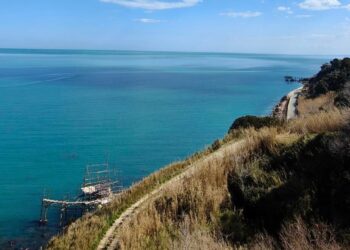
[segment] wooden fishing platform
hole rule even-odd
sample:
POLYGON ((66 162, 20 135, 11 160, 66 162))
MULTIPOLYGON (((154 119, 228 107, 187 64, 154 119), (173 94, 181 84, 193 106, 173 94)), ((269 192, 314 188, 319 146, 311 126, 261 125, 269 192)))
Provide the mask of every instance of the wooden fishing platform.
POLYGON ((59 200, 45 199, 45 197, 42 201, 46 206, 49 205, 54 205, 73 206, 86 206, 97 205, 101 205, 109 203, 109 199, 108 198, 89 201, 71 201, 59 200))
POLYGON ((64 223, 64 221, 68 218, 67 213, 68 209, 80 210, 81 216, 85 211, 89 211, 103 206, 111 202, 115 195, 121 192, 122 188, 118 180, 114 180, 111 176, 111 172, 108 164, 97 164, 93 165, 89 165, 86 167, 86 171, 81 189, 81 193, 76 199, 70 200, 63 200, 49 199, 48 197, 44 197, 42 201, 39 224, 44 225, 48 222, 47 214, 50 207, 56 207, 60 208, 60 223, 61 227, 64 223))

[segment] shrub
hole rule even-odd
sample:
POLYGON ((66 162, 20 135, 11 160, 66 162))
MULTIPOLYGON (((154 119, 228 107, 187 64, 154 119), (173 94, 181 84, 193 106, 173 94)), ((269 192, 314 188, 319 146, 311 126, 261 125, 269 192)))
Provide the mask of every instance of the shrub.
POLYGON ((250 228, 248 226, 244 219, 242 212, 242 210, 226 210, 221 214, 220 219, 221 230, 225 238, 233 242, 246 243, 249 237, 252 233, 250 228))
POLYGON ((248 116, 237 118, 231 126, 229 130, 229 133, 235 130, 248 128, 253 127, 251 128, 259 129, 264 127, 277 126, 281 124, 281 123, 278 119, 271 117, 266 117, 248 116))
POLYGON ((316 97, 320 95, 325 94, 330 91, 341 91, 346 83, 346 82, 350 80, 350 58, 344 58, 343 60, 335 59, 328 64, 323 65, 319 73, 308 81, 308 93, 310 97, 316 97))
POLYGON ((284 222, 289 220, 296 216, 300 216, 310 223, 315 219, 320 218, 330 223, 334 223, 339 231, 350 227, 350 137, 348 133, 339 132, 320 135, 301 140, 292 146, 283 147, 278 151, 271 151, 269 155, 270 161, 260 161, 260 166, 253 165, 248 169, 240 173, 236 171, 228 177, 228 189, 231 195, 233 205, 243 210, 245 219, 250 223, 251 227, 260 228, 272 233, 278 233, 284 222))
POLYGON ((334 104, 338 107, 350 107, 350 81, 346 83, 343 91, 338 94, 334 101, 334 104))
POLYGON ((335 98, 335 105, 338 107, 350 107, 350 96, 349 94, 341 93, 335 98))

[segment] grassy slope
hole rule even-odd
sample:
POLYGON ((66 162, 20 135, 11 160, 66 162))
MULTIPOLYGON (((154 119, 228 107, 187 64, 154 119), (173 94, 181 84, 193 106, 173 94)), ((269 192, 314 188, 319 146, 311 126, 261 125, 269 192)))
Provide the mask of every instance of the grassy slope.
POLYGON ((202 166, 200 171, 187 180, 179 183, 163 193, 165 194, 155 201, 150 202, 147 208, 130 223, 121 229, 119 234, 121 248, 126 249, 217 249, 232 248, 234 244, 246 246, 253 242, 248 238, 254 236, 257 232, 252 232, 242 215, 244 209, 233 208, 228 187, 228 174, 232 172, 237 173, 240 177, 245 176, 256 184, 251 194, 258 199, 259 194, 267 193, 281 186, 285 183, 284 177, 276 171, 265 172, 259 167, 267 160, 263 152, 277 152, 282 148, 292 146, 301 140, 307 141, 315 137, 315 133, 320 133, 339 130, 345 126, 346 121, 338 110, 319 114, 278 127, 264 128, 260 130, 248 129, 241 132, 245 142, 244 146, 237 152, 226 151, 225 156, 202 166))
MULTIPOLYGON (((221 220, 225 214, 225 208, 230 206, 230 196, 227 186, 227 174, 234 169, 244 174, 250 171, 257 171, 254 175, 259 176, 259 170, 253 167, 262 148, 267 148, 271 151, 283 145, 288 145, 292 144, 305 135, 340 130, 346 123, 344 112, 337 109, 308 116, 277 127, 263 128, 259 130, 249 129, 235 131, 225 138, 214 143, 213 147, 182 162, 173 164, 148 177, 125 192, 111 205, 100 210, 95 213, 86 215, 68 228, 63 235, 54 238, 49 245, 49 249, 94 249, 103 235, 116 218, 132 204, 143 196, 173 177, 184 171, 191 162, 198 160, 237 138, 244 138, 246 142, 239 152, 232 152, 226 151, 224 157, 216 159, 202 166, 198 172, 190 178, 178 183, 173 187, 165 191, 163 195, 155 201, 150 202, 146 208, 129 224, 120 231, 121 246, 126 249, 163 249, 173 247, 186 248, 186 244, 193 244, 202 249, 206 246, 210 249, 216 249, 230 248, 231 243, 224 240, 221 220)), ((277 178, 273 182, 278 186, 283 182, 277 178)), ((240 218, 238 216, 237 227, 245 226, 239 223, 240 218)), ((239 228, 240 233, 249 229, 239 228)))
POLYGON ((173 163, 138 182, 118 196, 111 204, 93 213, 86 214, 75 222, 65 229, 63 233, 52 238, 48 244, 46 249, 95 249, 98 244, 108 229, 119 216, 133 204, 147 194, 158 188, 164 183, 185 171, 192 163, 199 161, 216 150, 222 145, 230 141, 232 141, 235 135, 229 135, 225 139, 216 141, 213 145, 200 152, 196 153, 183 161, 173 163))
POLYGON ((338 245, 332 236, 333 232, 331 228, 321 223, 316 226, 307 225, 300 219, 282 227, 271 236, 263 233, 252 229, 245 213, 246 207, 235 204, 232 198, 240 195, 230 193, 228 180, 230 175, 235 174, 252 185, 245 186, 250 189, 250 201, 259 201, 261 197, 281 187, 288 181, 284 173, 277 170, 267 172, 262 166, 268 165, 273 155, 277 156, 283 149, 297 145, 302 141, 305 145, 319 134, 340 131, 349 124, 348 115, 349 110, 345 108, 341 110, 334 107, 333 102, 336 94, 328 93, 315 99, 300 98, 298 106, 300 118, 285 124, 278 124, 256 130, 252 128, 241 129, 235 129, 223 139, 215 142, 212 147, 181 162, 175 163, 146 178, 132 187, 118 198, 113 204, 100 210, 93 214, 89 214, 80 219, 72 225, 61 235, 52 239, 49 245, 49 249, 94 249, 103 235, 116 218, 132 204, 168 180, 181 173, 193 162, 207 155, 238 138, 245 140, 244 146, 237 151, 225 151, 224 155, 200 166, 200 170, 187 179, 177 183, 163 192, 161 196, 155 200, 150 200, 143 210, 128 223, 119 230, 119 241, 121 248, 128 249, 231 249, 238 246, 259 249, 282 247, 286 249, 314 249, 316 245, 320 249, 339 249, 338 245), (298 239, 294 236, 299 234, 298 239))

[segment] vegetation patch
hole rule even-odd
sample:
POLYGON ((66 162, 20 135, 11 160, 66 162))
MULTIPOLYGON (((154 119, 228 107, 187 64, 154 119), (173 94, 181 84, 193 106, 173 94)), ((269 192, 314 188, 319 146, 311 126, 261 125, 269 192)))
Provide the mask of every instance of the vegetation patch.
POLYGON ((308 98, 308 97, 304 95, 300 95, 298 98, 298 102, 297 109, 298 115, 303 117, 311 115, 316 114, 323 111, 331 111, 335 107, 334 105, 335 99, 337 95, 336 93, 332 91, 314 98, 308 98))
POLYGON ((308 92, 311 97, 315 97, 324 94, 328 93, 330 91, 339 91, 343 89, 345 85, 350 79, 350 58, 345 58, 341 60, 339 59, 333 59, 330 63, 322 65, 321 70, 313 77, 309 79, 308 88, 308 92))
POLYGON ((273 117, 268 117, 270 116, 262 117, 252 116, 248 116, 240 117, 234 121, 229 130, 229 133, 235 130, 250 128, 260 129, 261 128, 281 125, 281 122, 277 119, 273 117))
POLYGON ((256 170, 250 171, 243 174, 233 170, 228 177, 228 189, 231 195, 232 210, 243 209, 244 220, 249 228, 258 228, 265 230, 274 235, 281 231, 285 223, 299 217, 310 224, 314 221, 321 220, 334 226, 338 237, 344 239, 348 236, 342 232, 350 227, 350 218, 349 214, 350 208, 350 137, 347 132, 321 134, 315 137, 304 137, 291 146, 282 147, 276 152, 268 152, 269 161, 264 161, 256 165, 252 169, 258 168, 260 178, 256 178, 256 170))
POLYGON ((320 71, 314 77, 310 78, 306 84, 307 94, 308 98, 314 98, 328 93, 332 91, 338 94, 335 100, 335 104, 339 107, 349 107, 350 101, 350 58, 345 58, 341 60, 336 58, 329 63, 322 66, 320 71))

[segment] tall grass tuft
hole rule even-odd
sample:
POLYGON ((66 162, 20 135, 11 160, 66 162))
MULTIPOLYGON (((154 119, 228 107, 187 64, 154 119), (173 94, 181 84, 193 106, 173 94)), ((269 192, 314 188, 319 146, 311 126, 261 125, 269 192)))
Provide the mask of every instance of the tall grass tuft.
POLYGON ((304 117, 301 117, 290 122, 287 126, 290 131, 294 133, 304 134, 311 133, 321 133, 338 131, 344 128, 348 124, 349 120, 349 113, 350 115, 349 109, 340 110, 335 108, 330 111, 324 111, 304 117))
POLYGON ((306 116, 319 113, 321 111, 329 111, 333 109, 335 107, 334 102, 336 96, 336 92, 329 92, 327 93, 322 95, 318 97, 312 99, 304 96, 300 96, 298 99, 297 111, 299 115, 303 117, 306 116))
POLYGON ((249 245, 248 249, 261 250, 269 249, 274 250, 274 249, 295 250, 340 250, 345 248, 338 244, 336 240, 335 233, 332 227, 328 225, 323 223, 319 223, 308 226, 306 224, 301 218, 297 218, 292 222, 284 225, 279 235, 279 240, 277 241, 269 235, 258 235, 255 239, 252 244, 249 245))

